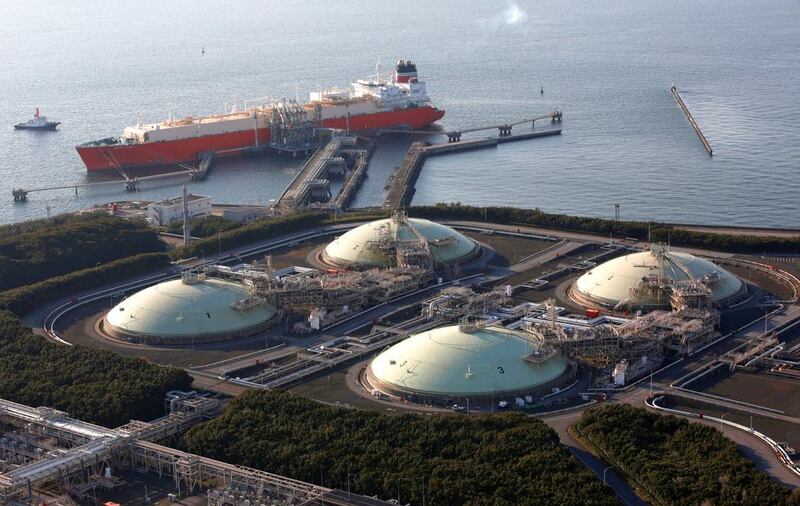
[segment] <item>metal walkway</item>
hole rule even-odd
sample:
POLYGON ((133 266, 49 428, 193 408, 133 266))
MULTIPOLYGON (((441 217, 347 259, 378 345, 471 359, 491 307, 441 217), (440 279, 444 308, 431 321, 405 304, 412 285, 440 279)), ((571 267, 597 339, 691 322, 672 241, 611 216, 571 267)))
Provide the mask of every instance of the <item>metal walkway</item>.
MULTIPOLYGON (((0 504, 8 504, 11 500, 29 496, 33 489, 53 485, 65 490, 88 474, 101 474, 105 467, 116 469, 140 469, 172 477, 178 491, 194 492, 210 480, 215 480, 219 486, 235 490, 239 497, 247 497, 272 504, 303 505, 327 504, 336 505, 370 505, 389 504, 382 501, 319 486, 254 469, 235 465, 184 452, 135 437, 154 437, 154 432, 130 430, 133 424, 112 430, 68 417, 65 413, 45 407, 36 408, 0 399, 0 419, 24 426, 33 433, 58 439, 67 448, 49 452, 42 459, 0 475, 0 504)), ((138 422, 145 425, 158 426, 168 433, 170 423, 138 422)), ((172 426, 184 425, 187 417, 172 417, 172 426)))

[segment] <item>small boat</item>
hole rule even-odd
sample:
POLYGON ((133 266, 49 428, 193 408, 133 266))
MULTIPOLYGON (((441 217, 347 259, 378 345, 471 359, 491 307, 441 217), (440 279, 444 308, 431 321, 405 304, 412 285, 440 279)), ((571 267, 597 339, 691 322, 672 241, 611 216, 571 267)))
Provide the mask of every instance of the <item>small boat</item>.
POLYGON ((52 131, 56 129, 60 122, 48 121, 46 116, 40 115, 38 106, 33 118, 24 123, 19 123, 14 125, 14 128, 18 130, 47 130, 52 131))

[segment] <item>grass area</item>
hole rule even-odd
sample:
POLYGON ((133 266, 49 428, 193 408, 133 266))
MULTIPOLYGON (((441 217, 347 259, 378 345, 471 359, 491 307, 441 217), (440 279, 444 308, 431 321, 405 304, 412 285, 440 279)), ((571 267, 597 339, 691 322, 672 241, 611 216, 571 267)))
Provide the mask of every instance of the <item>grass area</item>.
POLYGON ((496 256, 492 260, 490 264, 500 266, 508 266, 513 264, 528 256, 543 250, 556 244, 555 242, 533 239, 528 239, 495 234, 489 235, 471 231, 463 231, 464 235, 489 246, 496 252, 496 256))
POLYGON ((309 254, 317 248, 330 242, 333 236, 321 237, 306 241, 301 242, 294 246, 277 249, 272 251, 272 265, 274 269, 279 269, 291 266, 300 266, 311 267, 307 259, 309 254))
POLYGON ((372 401, 357 394, 350 389, 347 384, 347 370, 337 370, 328 373, 313 380, 297 386, 290 389, 291 392, 325 403, 333 403, 356 408, 391 412, 384 404, 372 401))
POLYGON ((730 410, 698 401, 671 396, 667 396, 662 404, 669 408, 704 414, 712 417, 721 418, 724 414, 724 420, 734 422, 748 427, 752 425, 754 429, 767 435, 775 441, 787 442, 793 448, 800 449, 800 425, 795 424, 767 417, 757 416, 743 412, 730 410))
POLYGON ((792 295, 791 287, 779 280, 762 272, 733 265, 726 265, 723 267, 742 279, 754 284, 775 295, 781 299, 790 299, 792 295))
POLYGON ((717 375, 702 383, 698 383, 693 388, 706 393, 784 411, 786 415, 800 417, 800 381, 763 373, 753 373, 738 371, 732 374, 717 375))

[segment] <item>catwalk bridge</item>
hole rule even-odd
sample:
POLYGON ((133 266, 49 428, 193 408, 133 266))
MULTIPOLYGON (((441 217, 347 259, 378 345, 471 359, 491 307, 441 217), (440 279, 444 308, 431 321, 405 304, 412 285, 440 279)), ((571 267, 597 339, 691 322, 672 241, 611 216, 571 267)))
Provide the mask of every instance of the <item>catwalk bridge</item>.
POLYGON ((126 191, 137 191, 141 182, 150 181, 181 176, 190 176, 192 180, 204 180, 209 174, 214 157, 214 152, 201 153, 199 157, 200 161, 198 167, 194 167, 183 164, 178 164, 183 170, 160 174, 138 177, 132 177, 120 168, 117 169, 122 177, 122 180, 116 180, 47 187, 41 187, 29 189, 20 188, 16 188, 12 190, 14 201, 21 202, 27 201, 28 195, 35 192, 51 191, 69 189, 74 189, 76 196, 79 188, 85 188, 122 185, 126 191))
POLYGON ((557 110, 528 119, 523 119, 515 122, 473 127, 462 129, 446 131, 418 130, 402 129, 377 129, 376 132, 385 133, 400 133, 430 135, 439 135, 443 134, 447 136, 449 142, 460 142, 462 134, 491 130, 498 130, 500 137, 510 136, 514 126, 530 123, 532 128, 535 128, 535 122, 549 119, 552 124, 561 122, 562 116, 562 111, 557 110))

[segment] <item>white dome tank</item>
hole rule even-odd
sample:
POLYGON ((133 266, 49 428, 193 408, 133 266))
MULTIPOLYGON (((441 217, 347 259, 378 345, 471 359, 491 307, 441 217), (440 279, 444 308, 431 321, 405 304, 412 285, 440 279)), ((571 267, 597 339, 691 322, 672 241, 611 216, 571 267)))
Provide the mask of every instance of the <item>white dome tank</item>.
POLYGON ((573 296, 578 302, 612 308, 622 305, 631 308, 660 308, 669 306, 669 292, 656 288, 656 284, 666 287, 676 282, 698 281, 710 289, 711 299, 722 306, 738 299, 747 292, 745 285, 739 278, 708 260, 683 252, 672 251, 662 247, 654 246, 651 250, 629 254, 609 260, 584 273, 574 284, 572 292, 573 296))
POLYGON ((434 264, 462 263, 477 256, 480 251, 479 245, 471 239, 451 228, 425 219, 409 218, 399 212, 391 218, 373 221, 350 230, 327 245, 322 253, 322 260, 329 265, 346 268, 362 269, 395 265, 395 253, 399 246, 418 244, 424 240, 434 264))
POLYGON ((500 327, 474 328, 452 325, 413 335, 378 355, 367 368, 368 381, 374 386, 389 393, 402 396, 417 396, 429 400, 468 397, 483 397, 513 393, 522 394, 539 390, 548 394, 554 383, 563 378, 568 368, 568 360, 556 354, 544 360, 530 361, 525 359, 536 355, 539 349, 535 344, 512 331, 500 327))
POLYGON ((185 274, 182 279, 168 281, 146 288, 123 300, 108 312, 102 322, 102 331, 112 337, 134 342, 153 344, 175 344, 196 343, 228 340, 253 334, 271 327, 276 313, 273 307, 251 296, 246 287, 237 283, 195 275, 185 274))

